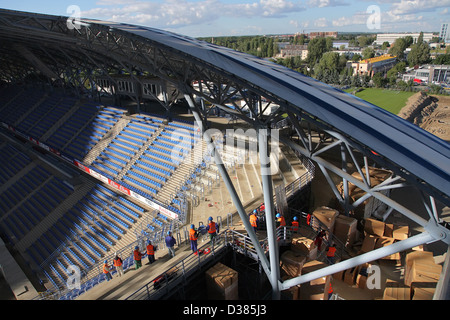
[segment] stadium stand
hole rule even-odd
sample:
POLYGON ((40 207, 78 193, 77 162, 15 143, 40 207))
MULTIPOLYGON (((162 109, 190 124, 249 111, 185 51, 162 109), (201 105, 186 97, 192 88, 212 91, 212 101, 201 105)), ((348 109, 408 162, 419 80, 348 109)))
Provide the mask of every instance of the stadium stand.
MULTIPOLYGON (((105 186, 100 182, 86 184, 82 190, 75 186, 52 170, 56 169, 67 173, 65 178, 74 176, 73 169, 62 166, 52 159, 39 162, 33 154, 0 137, 0 229, 9 242, 24 254, 25 259, 42 282, 48 287, 64 289, 69 276, 68 265, 79 265, 85 274, 96 273, 95 266, 114 251, 136 240, 136 234, 151 239, 159 239, 165 231, 172 228, 172 219, 156 211, 150 212, 138 203, 105 186)), ((1 121, 23 136, 41 142, 63 155, 65 159, 78 160, 97 172, 148 199, 156 199, 168 209, 182 215, 184 207, 174 191, 161 191, 173 185, 180 189, 195 165, 183 161, 192 151, 199 138, 195 136, 193 125, 183 121, 174 121, 164 124, 163 118, 156 115, 144 114, 129 115, 122 109, 65 96, 57 93, 47 94, 39 90, 14 87, 0 97, 1 121), (88 155, 94 156, 91 162, 88 155)), ((71 298, 103 281, 95 277, 86 283, 81 291, 73 292, 71 298)), ((128 261, 124 265, 131 266, 133 261, 128 261)))

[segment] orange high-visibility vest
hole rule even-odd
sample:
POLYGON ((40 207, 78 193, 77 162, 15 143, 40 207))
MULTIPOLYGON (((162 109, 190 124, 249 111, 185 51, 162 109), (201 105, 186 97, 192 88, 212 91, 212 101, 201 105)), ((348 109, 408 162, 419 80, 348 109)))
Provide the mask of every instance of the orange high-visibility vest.
POLYGON ((140 252, 138 250, 134 250, 134 260, 139 261, 140 261, 142 256, 140 252))
POLYGON ((285 220, 283 216, 280 216, 280 218, 278 218, 278 222, 280 223, 280 226, 286 226, 286 224, 285 220))
POLYGON ((297 231, 299 226, 299 222, 297 221, 293 221, 292 224, 293 228, 294 226, 293 230, 296 231, 297 231))
POLYGON ((336 248, 334 247, 329 247, 327 254, 327 257, 334 257, 335 251, 336 253, 336 248))
POLYGON ((311 214, 308 214, 307 217, 307 225, 310 225, 311 218, 311 214))
POLYGON ((150 244, 151 245, 147 245, 147 255, 154 255, 154 246, 150 244))
POLYGON ((103 267, 103 273, 105 274, 109 273, 109 266, 106 264, 104 264, 103 267))
POLYGON ((210 222, 209 224, 209 228, 208 233, 210 233, 211 234, 216 232, 216 226, 215 222, 210 222))
POLYGON ((189 234, 189 239, 195 241, 193 240, 197 240, 199 238, 196 236, 196 232, 195 229, 190 229, 189 234))
POLYGON ((122 265, 122 262, 120 258, 116 258, 118 259, 113 259, 113 263, 115 267, 118 267, 122 265))
POLYGON ((257 216, 255 214, 251 214, 253 215, 250 215, 250 222, 252 227, 257 227, 257 216))

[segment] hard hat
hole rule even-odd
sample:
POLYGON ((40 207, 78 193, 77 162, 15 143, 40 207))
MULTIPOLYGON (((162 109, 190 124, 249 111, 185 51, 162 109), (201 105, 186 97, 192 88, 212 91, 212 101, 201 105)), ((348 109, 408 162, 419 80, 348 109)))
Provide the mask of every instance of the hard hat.
POLYGON ((194 229, 195 227, 195 225, 193 224, 191 224, 191 229, 194 229))
POLYGON ((210 221, 214 220, 213 219, 211 216, 207 219, 210 221))
POLYGON ((276 215, 277 218, 281 217, 281 216, 278 212, 276 215))
POLYGON ((147 244, 151 244, 151 241, 149 240, 148 239, 147 244))
POLYGON ((169 236, 171 233, 170 229, 167 233, 169 236))
POLYGON ((135 246, 135 250, 138 250, 140 248, 137 246, 135 246))
POLYGON ((254 208, 253 213, 257 213, 257 210, 255 209, 254 208))
POLYGON ((296 215, 293 219, 295 222, 297 219, 296 215))
POLYGON ((104 263, 107 264, 107 260, 105 260, 104 263))

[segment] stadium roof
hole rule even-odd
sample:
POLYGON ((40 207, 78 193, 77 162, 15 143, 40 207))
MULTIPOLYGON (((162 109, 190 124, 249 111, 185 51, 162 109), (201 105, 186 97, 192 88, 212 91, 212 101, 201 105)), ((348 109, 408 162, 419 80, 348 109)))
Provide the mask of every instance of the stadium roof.
POLYGON ((100 71, 121 70, 146 72, 172 82, 182 93, 196 93, 190 84, 204 76, 216 75, 218 79, 226 79, 233 83, 237 83, 279 104, 283 112, 289 111, 297 115, 307 114, 310 119, 314 119, 324 127, 339 133, 358 146, 360 150, 371 151, 384 158, 394 171, 419 186, 424 186, 446 204, 450 205, 450 148, 448 143, 412 124, 380 108, 304 75, 266 60, 184 36, 157 29, 114 22, 80 19, 70 26, 66 17, 3 10, 0 10, 0 80, 24 80, 35 72, 53 79, 62 80, 62 74, 67 74, 68 70, 100 71))

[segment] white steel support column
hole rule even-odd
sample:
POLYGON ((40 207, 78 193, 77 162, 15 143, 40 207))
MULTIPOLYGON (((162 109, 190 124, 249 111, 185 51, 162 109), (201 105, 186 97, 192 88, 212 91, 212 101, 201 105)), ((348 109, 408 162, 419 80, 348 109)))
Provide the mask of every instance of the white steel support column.
POLYGON ((271 171, 270 160, 270 156, 268 148, 268 138, 267 129, 258 129, 258 140, 260 160, 261 172, 263 189, 267 234, 269 249, 270 266, 271 270, 270 281, 272 285, 272 299, 276 300, 280 300, 280 291, 278 287, 278 283, 280 278, 279 267, 278 245, 277 241, 275 221, 275 213, 273 199, 273 192, 271 171))
MULTIPOLYGON (((263 250, 249 221, 249 219, 242 204, 225 167, 219 153, 215 147, 210 135, 206 128, 202 119, 199 113, 198 108, 193 101, 189 94, 184 94, 185 98, 203 135, 204 139, 207 143, 213 154, 215 162, 223 180, 224 180, 226 187, 232 198, 234 204, 245 228, 261 262, 261 264, 269 280, 272 279, 272 273, 269 266, 269 262, 263 250)), ((273 288, 278 290, 279 283, 277 278, 277 282, 271 283, 273 288)))

